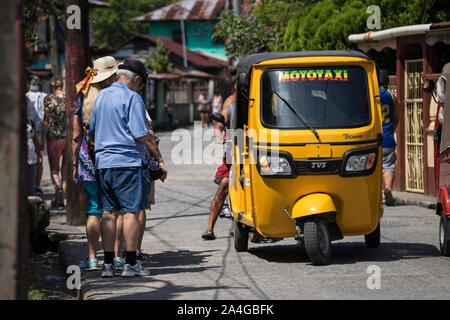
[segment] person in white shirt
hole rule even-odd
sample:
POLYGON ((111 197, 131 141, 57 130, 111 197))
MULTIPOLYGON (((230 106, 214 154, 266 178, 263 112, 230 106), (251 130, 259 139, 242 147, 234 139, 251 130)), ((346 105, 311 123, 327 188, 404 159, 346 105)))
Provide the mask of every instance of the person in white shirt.
MULTIPOLYGON (((42 136, 42 126, 44 115, 44 98, 48 95, 45 93, 40 91, 40 79, 36 75, 32 75, 29 85, 29 90, 26 94, 28 105, 28 110, 34 109, 34 110, 38 116, 35 120, 35 126, 34 130, 40 145, 42 144, 41 138, 42 136)), ((36 169, 36 192, 42 193, 40 186, 43 172, 43 168, 42 161, 38 161, 36 169)))
POLYGON ((28 106, 27 115, 27 122, 26 126, 27 136, 27 149, 28 181, 28 187, 27 194, 32 195, 36 193, 36 187, 37 167, 39 163, 42 165, 42 159, 40 151, 40 144, 38 138, 38 136, 35 131, 36 123, 40 120, 37 113, 32 106, 28 106))

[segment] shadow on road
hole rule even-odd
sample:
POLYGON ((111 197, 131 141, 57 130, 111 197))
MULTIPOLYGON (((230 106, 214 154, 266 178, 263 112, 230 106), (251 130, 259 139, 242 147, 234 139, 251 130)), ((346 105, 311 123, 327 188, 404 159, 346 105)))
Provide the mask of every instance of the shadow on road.
POLYGON ((180 266, 193 265, 198 266, 203 263, 206 263, 207 258, 213 255, 212 253, 220 250, 191 251, 189 250, 179 250, 177 251, 166 251, 154 254, 150 254, 150 261, 143 265, 151 268, 151 269, 155 267, 160 268, 174 266, 180 266))
MULTIPOLYGON (((385 262, 401 260, 419 259, 427 257, 433 257, 440 256, 439 250, 434 246, 429 244, 415 243, 390 243, 392 242, 381 243, 379 248, 375 249, 368 249, 364 242, 358 242, 342 243, 332 243, 332 256, 329 264, 351 264, 359 262, 385 262)), ((305 248, 297 245, 277 245, 275 246, 262 246, 249 249, 249 253, 269 262, 282 263, 310 263, 305 248)))
POLYGON ((171 281, 154 279, 156 278, 149 277, 141 278, 132 278, 128 279, 116 278, 110 281, 104 283, 105 287, 108 291, 95 290, 92 294, 87 293, 85 298, 94 299, 121 300, 156 300, 160 301, 165 300, 172 300, 187 293, 198 292, 202 292, 203 293, 212 290, 245 289, 249 289, 246 287, 234 287, 225 285, 221 286, 204 286, 199 283, 199 287, 179 285, 174 285, 171 281), (128 291, 133 287, 133 292, 128 291))
POLYGON ((149 277, 125 278, 121 278, 119 270, 113 279, 105 279, 101 278, 101 271, 83 272, 83 286, 85 298, 92 299, 114 297, 113 299, 154 299, 163 300, 176 298, 179 295, 188 292, 224 289, 230 289, 230 286, 214 286, 206 287, 199 285, 199 287, 175 285, 170 281, 157 278, 160 276, 182 274, 189 278, 189 273, 204 272, 208 270, 220 268, 222 266, 201 266, 216 250, 197 251, 183 250, 178 251, 166 251, 159 253, 150 255, 150 261, 143 263, 143 266, 149 268, 151 274, 149 277))

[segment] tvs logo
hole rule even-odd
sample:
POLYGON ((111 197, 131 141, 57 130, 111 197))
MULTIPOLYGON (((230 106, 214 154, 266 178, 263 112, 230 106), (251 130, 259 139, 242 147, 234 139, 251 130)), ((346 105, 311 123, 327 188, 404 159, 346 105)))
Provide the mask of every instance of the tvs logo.
POLYGON ((327 163, 325 162, 311 162, 311 168, 314 169, 326 169, 327 165, 327 163))

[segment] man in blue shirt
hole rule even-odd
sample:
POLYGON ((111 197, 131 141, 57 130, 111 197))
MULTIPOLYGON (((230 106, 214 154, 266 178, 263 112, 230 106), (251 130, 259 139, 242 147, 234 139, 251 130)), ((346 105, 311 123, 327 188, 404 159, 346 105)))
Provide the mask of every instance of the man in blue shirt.
POLYGON ((143 86, 147 77, 146 68, 140 61, 128 59, 119 65, 117 73, 118 81, 100 92, 95 101, 90 121, 89 134, 95 138, 95 156, 96 176, 99 187, 99 205, 103 212, 101 227, 104 255, 103 277, 114 277, 113 265, 116 222, 119 212, 123 215, 123 229, 126 248, 126 260, 122 276, 127 277, 142 276, 149 275, 148 271, 136 262, 136 255, 138 235, 138 214, 140 210, 144 209, 142 200, 144 191, 143 163, 145 159, 146 147, 166 172, 162 179, 166 179, 167 171, 158 148, 153 132, 148 130, 146 124, 145 105, 140 96, 135 92, 143 86))
POLYGON ((391 193, 394 178, 396 163, 396 150, 395 152, 396 144, 394 134, 398 119, 397 112, 398 114, 398 108, 396 108, 393 97, 386 89, 389 83, 387 70, 380 70, 381 85, 385 88, 380 88, 381 109, 382 115, 383 139, 383 176, 384 192, 386 205, 391 206, 395 205, 395 200, 391 193))

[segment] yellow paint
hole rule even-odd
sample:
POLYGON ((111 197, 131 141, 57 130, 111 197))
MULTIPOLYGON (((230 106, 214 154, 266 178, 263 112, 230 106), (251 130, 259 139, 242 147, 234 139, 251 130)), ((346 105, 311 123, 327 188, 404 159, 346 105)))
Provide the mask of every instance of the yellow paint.
POLYGON ((305 146, 306 158, 330 158, 331 156, 331 145, 329 144, 309 144, 305 146))
POLYGON ((313 215, 332 212, 338 212, 330 195, 323 193, 314 193, 305 196, 301 198, 294 204, 291 215, 294 219, 313 215))

